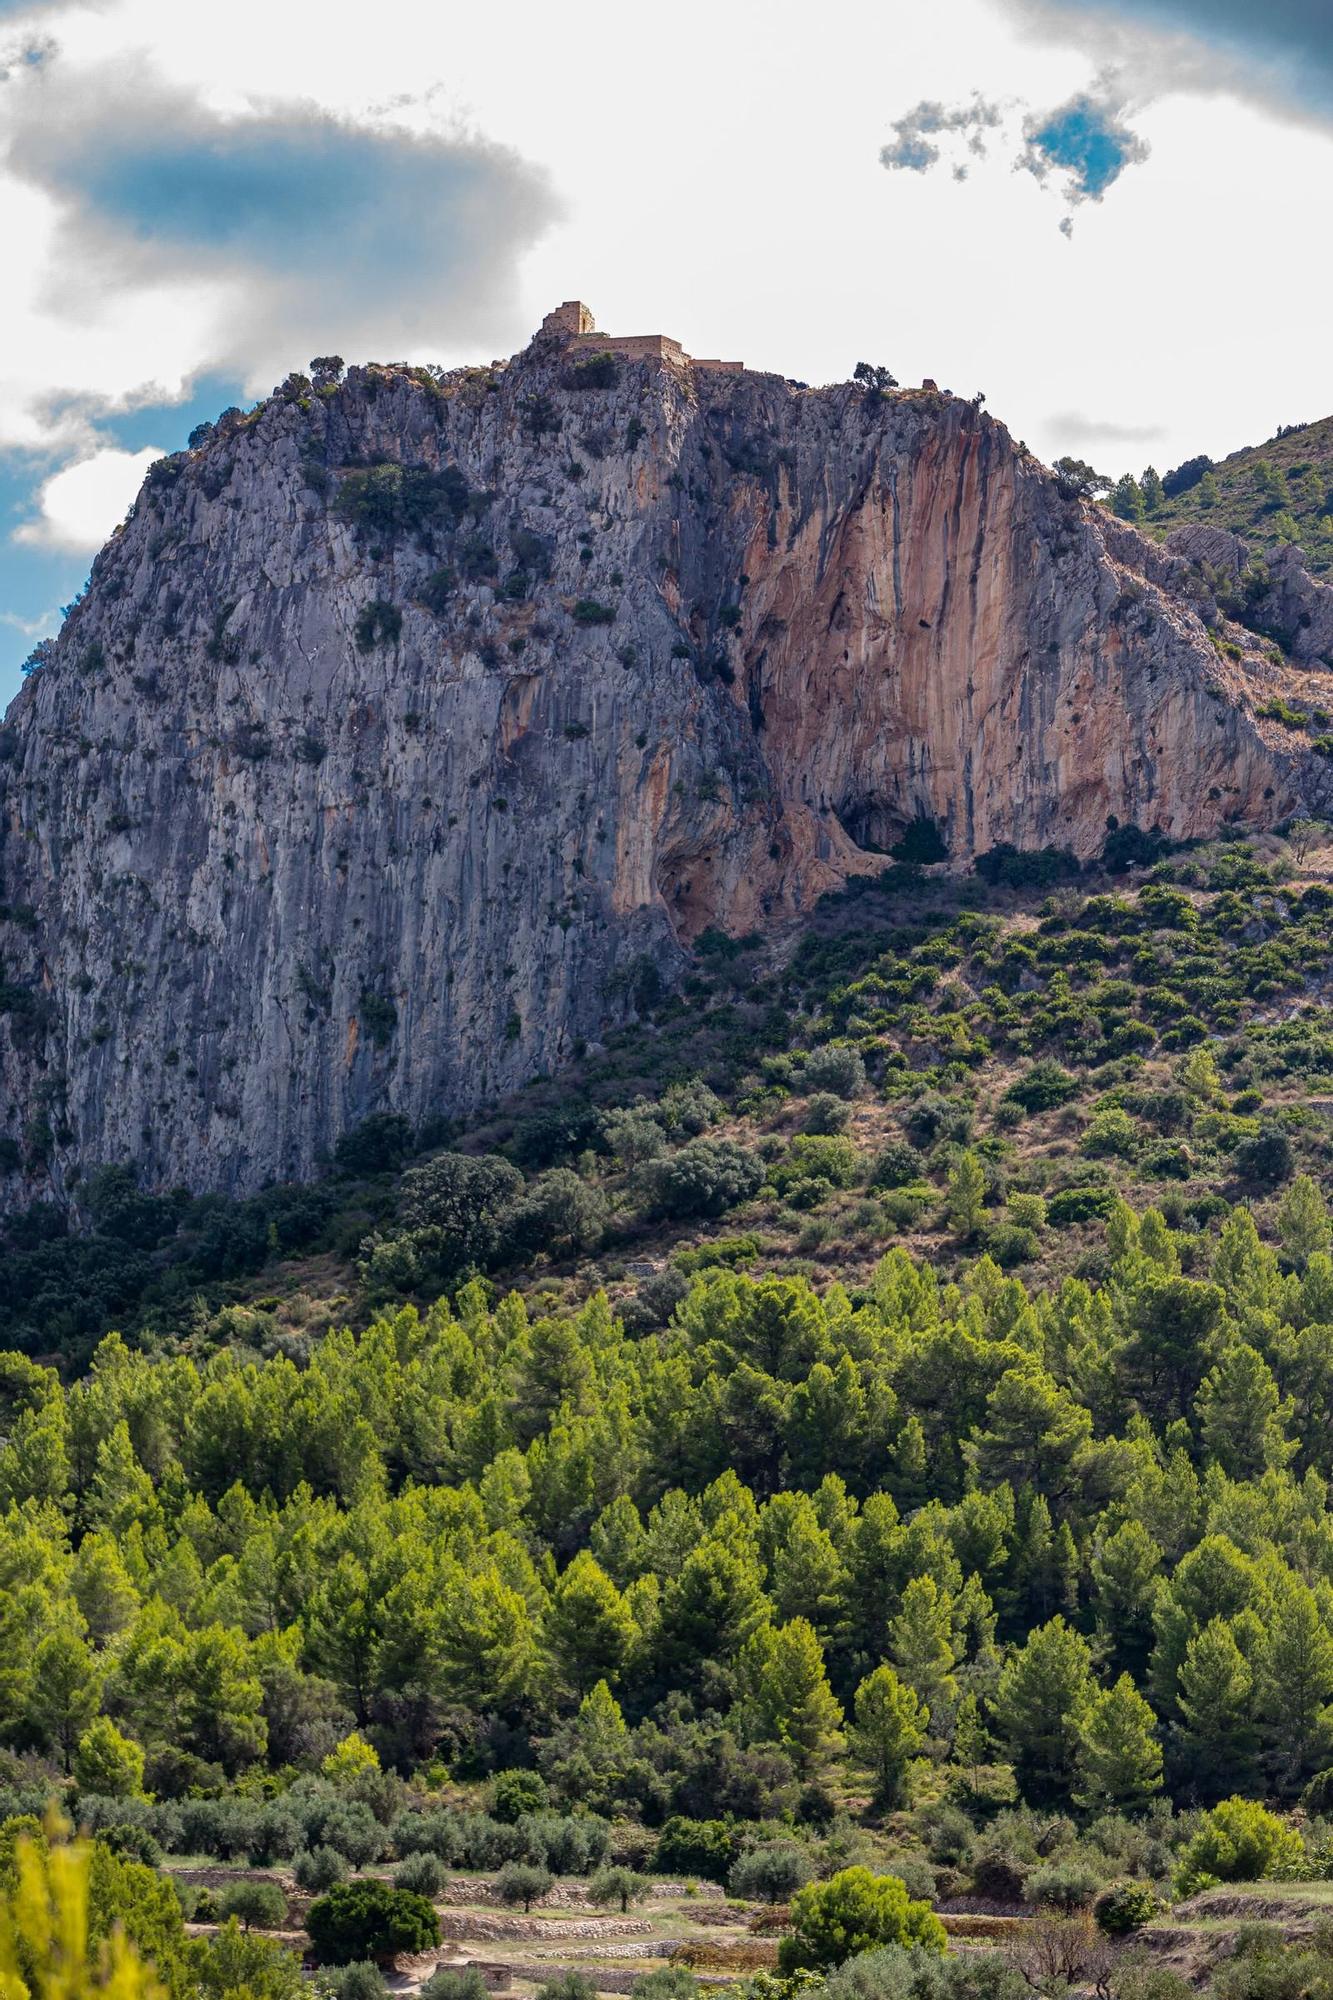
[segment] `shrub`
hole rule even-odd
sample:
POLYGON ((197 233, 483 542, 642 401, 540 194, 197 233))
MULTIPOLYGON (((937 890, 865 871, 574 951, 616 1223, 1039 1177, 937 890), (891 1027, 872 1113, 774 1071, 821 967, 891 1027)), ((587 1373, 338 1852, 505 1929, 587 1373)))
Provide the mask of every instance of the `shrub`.
POLYGON ((615 385, 618 375, 618 366, 613 352, 607 350, 589 356, 573 365, 565 372, 564 381, 566 387, 576 391, 609 388, 615 385))
POLYGON ((437 616, 443 615, 457 587, 457 573, 450 565, 442 565, 428 574, 418 586, 415 593, 416 601, 437 616))
POLYGON ((633 2000, 697 2000, 701 1990, 698 1981, 685 1966, 671 1965, 662 1967, 635 1980, 630 1990, 633 2000))
POLYGON ((787 1162, 775 1172, 774 1179, 783 1188, 798 1180, 824 1179, 832 1188, 848 1188, 856 1185, 861 1173, 860 1156, 852 1140, 844 1136, 799 1135, 792 1141, 787 1162))
POLYGON ((991 1839, 981 1846, 971 1860, 971 1893, 986 1900, 1016 1906, 1023 1901, 1027 1864, 997 1839, 991 1839))
POLYGON ((400 636, 402 624, 402 612, 388 600, 376 598, 366 603, 359 612, 354 627, 355 644, 360 652, 369 652, 379 645, 393 645, 400 636))
POLYGON ((801 1081, 807 1090, 813 1092, 827 1092, 844 1099, 852 1099, 861 1093, 867 1083, 864 1060, 857 1050, 843 1045, 829 1044, 811 1052, 801 1075, 801 1081))
POLYGON ((949 850, 934 819, 923 815, 910 823, 899 840, 889 848, 894 859, 906 864, 927 865, 947 861, 949 850))
POLYGON ((823 1989, 827 2000, 1027 2000, 1029 1990, 1021 1975, 1001 1953, 969 1950, 965 1955, 940 1956, 898 1946, 889 1946, 858 1955, 831 1973, 823 1989))
POLYGON ((1008 1195, 1006 1204, 1009 1220, 1016 1226, 1027 1231, 1040 1231, 1047 1223, 1047 1203, 1043 1196, 1030 1192, 1016 1192, 1008 1195))
POLYGON ((460 519, 468 504, 467 482, 457 467, 446 467, 436 471, 426 467, 407 467, 385 463, 344 475, 334 505, 334 512, 365 538, 391 540, 405 532, 421 533, 435 526, 447 526, 460 519))
POLYGON ((419 1851, 401 1859, 394 1872, 394 1885, 428 1897, 438 1894, 445 1879, 445 1867, 437 1856, 427 1851, 419 1851))
POLYGON ((508 1257, 531 1255, 534 1251, 555 1249, 583 1251, 595 1248, 605 1232, 608 1210, 606 1198, 599 1187, 582 1179, 572 1168, 556 1167, 541 1175, 506 1213, 501 1230, 501 1251, 508 1257))
POLYGON ((1078 1081, 1054 1061, 1044 1059, 1032 1065, 1025 1075, 1015 1080, 1004 1093, 1005 1099, 1018 1104, 1026 1111, 1031 1113, 1057 1107, 1065 1103, 1077 1093, 1078 1081))
POLYGON ((1088 1125, 1080 1141, 1080 1150, 1090 1157, 1132 1158, 1138 1144, 1138 1130, 1133 1120, 1122 1107, 1109 1107, 1098 1112, 1088 1125))
POLYGON ((514 1824, 524 1815, 541 1812, 549 1806, 549 1791, 545 1780, 538 1771, 519 1769, 501 1772, 494 1781, 491 1798, 491 1815, 504 1824, 514 1824))
POLYGON ((991 1229, 986 1238, 985 1246, 988 1254, 1005 1270, 1036 1260, 1040 1253, 1040 1245, 1034 1230, 1003 1222, 991 1229))
POLYGON ((915 1148, 903 1140, 890 1140, 877 1157, 871 1175, 871 1186, 885 1189, 898 1189, 918 1181, 922 1173, 922 1160, 915 1148))
POLYGON ((1123 873, 1134 866, 1149 866, 1159 858, 1167 844, 1160 834, 1146 833, 1135 825, 1113 828, 1104 844, 1101 857, 1103 867, 1110 873, 1123 873))
POLYGON ((1053 1227, 1064 1228, 1103 1218, 1113 1210, 1118 1200, 1115 1190, 1104 1186, 1085 1186, 1066 1189, 1054 1194, 1048 1204, 1048 1220, 1053 1227))
POLYGON ((263 1930, 281 1927, 288 1914, 287 1900, 278 1884, 268 1880, 242 1880, 228 1887, 223 1894, 221 1905, 223 1916, 236 1916, 247 1932, 253 1927, 263 1930))
POLYGON ((299 1887, 310 1893, 321 1894, 346 1881, 349 1871, 349 1865, 345 1857, 331 1846, 318 1845, 298 1851, 293 1861, 293 1875, 299 1887))
POLYGON ((539 1901, 549 1893, 553 1885, 554 1877, 548 1868, 532 1863, 515 1861, 508 1863, 499 1871, 495 1883, 495 1893, 502 1902, 522 1905, 525 1912, 530 1910, 534 1901, 539 1901))
POLYGON ((802 1121, 802 1132, 816 1136, 834 1136, 844 1132, 850 1120, 849 1107, 843 1099, 829 1092, 820 1092, 809 1099, 802 1121))
POLYGON ((594 1981, 585 1974, 574 1970, 568 1970, 554 1975, 536 1988, 535 2000, 598 2000, 598 1990, 594 1981))
POLYGON ((859 1953, 884 1945, 899 1944, 942 1952, 947 1942, 943 1926, 925 1901, 912 1901, 901 1878, 890 1875, 876 1876, 865 1866, 840 1870, 829 1881, 806 1884, 792 1900, 792 1933, 781 1941, 779 1967, 786 1974, 803 1968, 827 1971, 859 1953))
POLYGON ((591 598, 581 598, 575 604, 572 611, 574 622, 582 626, 592 626, 609 625, 614 622, 616 613, 614 608, 591 598))
POLYGON ((807 1851, 794 1842, 779 1840, 762 1844, 741 1855, 732 1867, 727 1885, 731 1894, 772 1904, 785 1903, 812 1878, 813 1868, 807 1851))
POLYGON ((722 1820, 692 1819, 681 1814, 666 1819, 659 1834, 653 1864, 655 1872, 660 1875, 700 1876, 724 1885, 737 1857, 740 1837, 736 1828, 722 1820))
POLYGON ((97 1827, 96 1838, 100 1843, 122 1858, 137 1861, 151 1868, 159 1867, 163 1858, 163 1847, 146 1826, 113 1822, 97 1827))
POLYGON ((338 1885, 311 1905, 305 1925, 319 1959, 336 1964, 367 1957, 379 1961, 397 1954, 423 1951, 438 1944, 440 1935, 437 1916, 426 1898, 376 1880, 364 1880, 338 1885))
POLYGON ((1110 1936, 1123 1936, 1150 1921, 1158 1913, 1159 1901, 1147 1884, 1132 1880, 1112 1884, 1101 1890, 1093 1904, 1093 1914, 1100 1928, 1110 1936))
POLYGON ((388 1988, 380 1968, 370 1960, 358 1960, 328 1971, 325 1976, 325 1983, 336 2000, 386 2000, 388 1988))
POLYGON ((995 847, 975 858, 974 869, 979 877, 992 885, 1003 884, 1016 887, 1044 887, 1080 874, 1079 863, 1072 853, 1049 846, 1041 851, 1019 851, 1009 843, 998 843, 995 847))
POLYGON ((1295 1163, 1293 1148, 1289 1136, 1278 1127, 1265 1127, 1256 1136, 1241 1142, 1233 1156, 1237 1171, 1242 1177, 1259 1185, 1270 1187, 1278 1185, 1291 1177, 1295 1163))
POLYGON ((663 1216, 676 1219, 719 1215, 756 1194, 764 1179, 762 1166, 751 1152, 731 1141, 694 1140, 666 1157, 648 1163, 640 1171, 642 1185, 652 1207, 663 1216))
POLYGON ((490 1991, 483 1975, 478 1968, 470 1965, 457 1970, 441 1967, 435 1971, 420 1989, 420 2000, 490 2000, 490 1991))
POLYGON ((1096 1871, 1076 1862, 1050 1862, 1032 1871, 1026 1878, 1024 1884, 1024 1898, 1035 1908, 1053 1909, 1066 1916, 1090 1906, 1097 1892, 1101 1879, 1096 1871))
POLYGON ((1187 1896, 1203 1877, 1223 1881, 1247 1881, 1268 1878, 1276 1871, 1301 1860, 1304 1850, 1299 1835, 1276 1815, 1257 1802, 1233 1796, 1204 1814, 1195 1832, 1181 1853, 1177 1874, 1177 1893, 1187 1896))
POLYGON ((408 1120, 399 1113, 374 1113, 355 1127, 340 1136, 334 1147, 335 1164, 340 1173, 348 1175, 370 1175, 397 1169, 413 1145, 413 1129, 408 1120))

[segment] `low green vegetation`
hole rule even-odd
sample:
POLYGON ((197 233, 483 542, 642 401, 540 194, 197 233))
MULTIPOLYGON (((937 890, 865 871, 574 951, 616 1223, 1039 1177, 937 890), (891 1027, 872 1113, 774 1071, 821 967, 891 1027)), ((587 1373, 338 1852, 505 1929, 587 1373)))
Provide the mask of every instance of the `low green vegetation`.
POLYGON ((1110 493, 1108 503, 1118 515, 1161 537, 1178 525, 1197 522, 1226 529, 1250 542, 1260 551, 1283 543, 1299 542, 1312 573, 1325 576, 1333 567, 1333 418, 1285 428, 1261 446, 1238 451, 1216 465, 1204 455, 1190 460, 1161 477, 1149 466, 1141 476, 1125 473, 1110 493))
MULTIPOLYGON (((471 1123, 422 1135, 384 1116, 347 1135, 324 1181, 235 1203, 143 1194, 125 1169, 97 1176, 78 1237, 40 1210, 8 1224, 0 1403, 0 1815, 39 1817, 61 1797, 121 1870, 197 1855, 291 1875, 318 1956, 373 1984, 364 1962, 427 1946, 446 1870, 478 1871, 520 1913, 575 1876, 589 1904, 629 1914, 658 1879, 708 1882, 792 1917, 775 1979, 827 1983, 831 2000, 897 1994, 901 1958, 938 1957, 940 1900, 1043 1913, 1031 1934, 1082 1966, 1210 1884, 1333 1878, 1333 1225, 1327 1205, 1333 1026, 1324 998, 1333 893, 1322 877, 1323 829, 1300 822, 1288 840, 1228 841, 1083 875, 1066 858, 1002 856, 962 882, 905 863, 825 904, 792 953, 705 933, 680 997, 648 984, 603 1053, 471 1123)), ((291 1904, 265 1879, 198 1893, 211 1951, 244 1966, 291 1904)))

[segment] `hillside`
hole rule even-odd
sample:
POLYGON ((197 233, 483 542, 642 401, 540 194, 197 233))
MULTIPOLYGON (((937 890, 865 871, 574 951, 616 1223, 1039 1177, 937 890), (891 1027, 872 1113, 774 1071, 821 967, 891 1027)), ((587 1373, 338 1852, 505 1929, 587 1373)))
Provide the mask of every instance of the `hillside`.
POLYGON ((1306 567, 1316 576, 1327 576, 1333 568, 1333 417, 1289 428, 1262 444, 1235 452, 1213 466, 1211 483, 1202 477, 1185 491, 1166 500, 1143 524, 1149 533, 1161 540, 1175 527, 1196 522, 1225 529, 1246 539, 1259 551, 1293 542, 1299 543, 1306 567))
POLYGON ((85 1225, 73 1231, 45 1204, 10 1220, 0 1340, 77 1359, 112 1324, 207 1352, 217 1337, 266 1340, 367 1315, 381 1299, 430 1298, 469 1264, 550 1304, 581 1304, 599 1285, 646 1324, 666 1317, 690 1270, 713 1261, 865 1286, 888 1245, 900 1244, 948 1271, 987 1253, 1036 1284, 1102 1270, 1103 1219, 1114 1197, 1157 1207, 1196 1236, 1184 1259, 1202 1261, 1229 1199, 1247 1199, 1271 1234, 1274 1201, 1297 1172, 1327 1172, 1324 1104, 1333 1092, 1333 1025, 1326 988, 1333 933, 1330 855, 1313 824, 1294 844, 1230 842, 1151 858, 1137 835, 1115 850, 1140 866, 1082 873, 1068 855, 996 853, 967 878, 905 862, 823 900, 802 932, 781 946, 709 931, 698 942, 682 992, 643 1000, 643 1019, 470 1121, 422 1126, 379 1113, 345 1136, 321 1178, 240 1200, 148 1192, 123 1168, 103 1170, 89 1185, 85 1225), (505 1227, 451 1244, 408 1229, 414 1165, 441 1153, 503 1158, 505 1227), (982 1173, 974 1216, 964 1228, 950 1218, 949 1178, 966 1150, 982 1173), (676 1156, 693 1163, 699 1142, 720 1153, 699 1187, 659 1188, 676 1156), (1193 1050, 1216 1065, 1212 1083, 1181 1086, 1193 1050))
POLYGON ((281 1954, 329 1934, 317 1898, 351 1872, 357 1913, 338 1953, 372 1950, 395 1909, 399 1985, 431 1978, 430 2000, 481 2000, 477 1982, 560 2000, 624 1991, 674 2000, 799 1959, 805 1917, 771 1905, 857 1865, 897 1879, 920 1901, 865 1935, 949 1943, 947 1995, 1012 2000, 1056 1956, 1070 1977, 1127 1977, 1145 1961, 1196 1980, 1317 1974, 1322 1883, 1252 1903, 1290 1928, 1289 1946, 1247 1926, 1243 1897, 1197 1896, 1228 1870, 1325 1873, 1333 1662, 1330 1212, 1333 1021, 1327 991, 1333 848, 1302 822, 1288 836, 1158 851, 1128 835, 1098 868, 1001 851, 963 880, 907 862, 824 901, 791 955, 705 933, 683 990, 571 1069, 440 1142, 379 1117, 348 1138, 333 1178, 236 1202, 146 1197, 113 1170, 90 1191, 94 1233, 64 1240, 34 1216, 11 1223, 4 1256, 11 1329, 28 1348, 64 1334, 66 1370, 5 1356, 0 1567, 28 1581, 0 1599, 11 1669, 0 1686, 0 1818, 70 1795, 116 1866, 176 1885, 172 1920, 107 1859, 98 1895, 193 1977, 224 1979, 242 1943, 228 1910, 281 1928, 245 1949, 267 2000, 289 2000, 281 1954), (132 1298, 135 1337, 82 1348, 108 1318, 103 1283, 132 1298))
POLYGON ((1277 824, 1333 787, 1320 747, 1265 714, 1295 693, 1283 655, 1228 618, 1191 570, 1088 504, 971 401, 856 382, 815 390, 658 351, 592 351, 549 327, 506 366, 457 371, 324 365, 246 414, 233 411, 151 472, 130 518, 98 558, 90 587, 9 712, 0 746, 0 1199, 70 1198, 102 1166, 128 1167, 146 1190, 251 1193, 273 1180, 304 1180, 367 1115, 392 1112, 415 1126, 466 1114, 560 1064, 684 977, 690 943, 708 930, 779 937, 909 833, 960 867, 1002 843, 1095 858, 1114 825, 1188 838, 1277 824))
POLYGON ((1323 2000, 1333 1968, 1333 823, 1333 677, 1322 638, 1333 597, 1289 558, 1255 571, 1240 543, 1195 526, 1164 552, 1027 458, 971 403, 856 384, 826 390, 546 340, 495 372, 323 369, 205 437, 155 478, 5 724, 0 1361, 0 1988, 54 2000, 18 1977, 57 1935, 64 1990, 128 2000, 485 2000, 708 2000, 1189 2000, 1323 2000))

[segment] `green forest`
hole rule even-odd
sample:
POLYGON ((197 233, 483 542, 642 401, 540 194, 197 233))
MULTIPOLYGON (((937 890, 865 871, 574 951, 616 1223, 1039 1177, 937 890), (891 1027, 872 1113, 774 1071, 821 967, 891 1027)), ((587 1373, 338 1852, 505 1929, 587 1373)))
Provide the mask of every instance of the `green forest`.
MULTIPOLYGON (((982 2000, 1079 1987, 1170 2000, 1211 1979, 1223 2000, 1324 1988, 1333 1964, 1318 1893, 1333 1877, 1333 1155, 1333 1016, 1323 1001, 1333 908, 1323 828, 1300 822, 1285 836, 1180 850, 1114 831, 1101 865, 996 852, 968 879, 938 878, 912 854, 827 904, 793 950, 705 935, 683 994, 649 993, 604 1049, 471 1124, 418 1134, 383 1116, 349 1136, 321 1182, 233 1203, 142 1193, 129 1166, 99 1176, 80 1235, 33 1213, 8 1225, 0 1392, 0 1886, 54 1910, 76 1882, 96 1937, 126 1937, 125 1994, 150 1960, 171 1990, 286 1999, 302 1976, 290 1945, 262 1935, 292 1921, 344 2000, 369 2000, 392 1953, 436 1947, 451 1880, 531 1916, 560 1883, 623 1915, 672 1882, 747 1915, 755 1939, 644 1971, 642 2000, 680 2000, 724 1972, 756 2000, 826 1988, 831 2000, 982 2000), (1148 1947, 1195 1914, 1234 1921, 1225 1960, 1183 1971, 1148 1947), (1307 1899, 1283 1938, 1207 1903, 1258 1882, 1307 1899)), ((553 1972, 548 2000, 598 1991, 588 1967, 553 1972)), ((431 2000, 480 2000, 458 1970, 433 1975, 431 2000)))

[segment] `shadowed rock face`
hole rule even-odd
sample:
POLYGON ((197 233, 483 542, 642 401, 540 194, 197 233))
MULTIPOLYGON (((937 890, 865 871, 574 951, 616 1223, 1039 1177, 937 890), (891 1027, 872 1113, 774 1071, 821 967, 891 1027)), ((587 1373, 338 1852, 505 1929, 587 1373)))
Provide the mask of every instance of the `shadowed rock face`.
POLYGON ((957 861, 1000 841, 1098 851, 1110 816, 1184 836, 1279 819, 1299 803, 1302 767, 1293 745, 1265 741, 1184 592, 1187 568, 1075 500, 974 406, 925 392, 874 402, 850 386, 807 392, 780 381, 621 362, 610 385, 574 388, 561 342, 543 339, 499 373, 362 369, 314 394, 301 380, 160 470, 97 562, 91 590, 11 709, 0 744, 1 1131, 23 1154, 0 1196, 69 1188, 72 1168, 133 1162, 146 1184, 238 1189, 308 1173, 339 1135, 376 1109, 422 1117, 467 1108, 556 1063, 678 969, 681 943, 705 927, 776 928, 860 869, 917 816, 935 820, 957 861))

